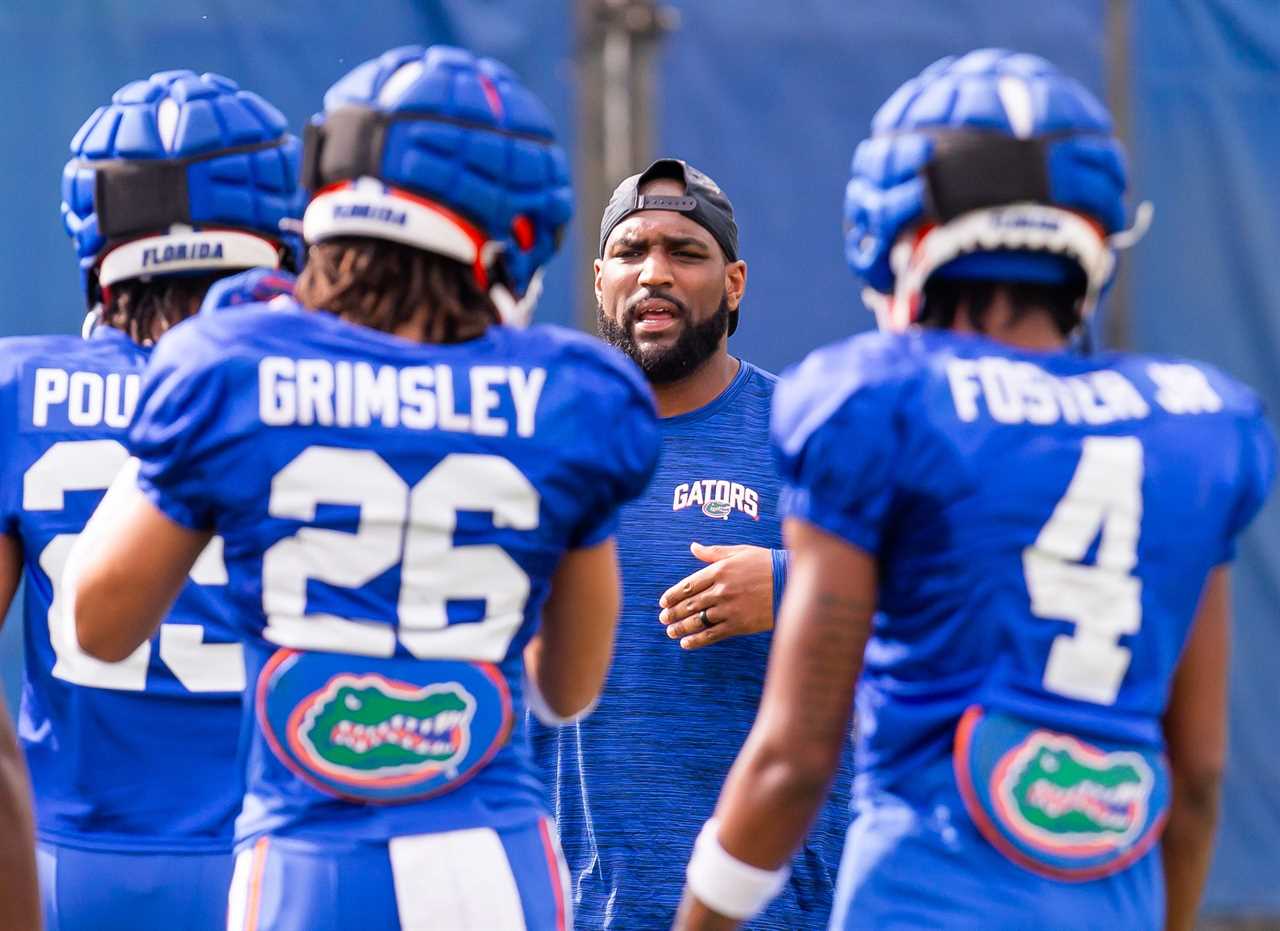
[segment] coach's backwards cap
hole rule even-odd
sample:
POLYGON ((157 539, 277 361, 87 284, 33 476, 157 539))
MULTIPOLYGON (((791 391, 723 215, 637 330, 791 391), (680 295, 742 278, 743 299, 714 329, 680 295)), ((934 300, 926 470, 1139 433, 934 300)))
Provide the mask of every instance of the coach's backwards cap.
MULTIPOLYGON (((664 158, 654 162, 642 172, 624 179, 615 189, 601 219, 598 257, 603 258, 607 240, 615 228, 630 215, 643 210, 665 210, 683 213, 708 231, 720 246, 728 262, 738 261, 738 231, 731 203, 719 186, 707 175, 680 159, 664 158), (684 186, 684 196, 645 194, 639 190, 648 182, 660 179, 675 179, 684 186)), ((736 329, 738 313, 734 310, 730 316, 729 334, 736 329)))
POLYGON ((642 210, 666 210, 684 213, 692 220, 707 229, 721 247, 728 261, 738 260, 738 233, 731 203, 721 189, 710 177, 682 160, 665 158, 654 162, 643 172, 624 179, 615 189, 602 216, 599 243, 599 257, 603 258, 606 243, 613 230, 627 217, 642 210), (685 189, 684 196, 644 194, 639 191, 644 184, 657 179, 673 179, 682 183, 685 189))

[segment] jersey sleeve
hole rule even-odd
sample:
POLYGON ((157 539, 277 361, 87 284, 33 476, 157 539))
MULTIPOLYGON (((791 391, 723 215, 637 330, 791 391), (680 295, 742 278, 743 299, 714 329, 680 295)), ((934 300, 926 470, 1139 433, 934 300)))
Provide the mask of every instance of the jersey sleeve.
POLYGON ((870 554, 877 554, 894 499, 905 442, 898 413, 904 386, 901 376, 880 352, 869 352, 855 340, 816 352, 797 368, 784 375, 775 392, 771 418, 771 441, 784 485, 779 508, 784 517, 798 517, 842 538, 870 554))
POLYGON ((135 417, 129 433, 130 453, 139 460, 138 486, 151 502, 171 519, 192 530, 213 529, 211 469, 207 453, 218 441, 220 414, 224 406, 223 375, 218 357, 192 319, 166 334, 159 342, 145 372, 135 417))
POLYGON ((584 489, 586 506, 571 539, 571 548, 586 548, 602 542, 616 532, 620 507, 640 496, 647 487, 657 466, 661 442, 656 410, 650 389, 636 366, 614 349, 604 346, 592 346, 592 360, 584 365, 585 390, 592 399, 591 421, 583 426, 582 432, 594 438, 584 489))
POLYGON ((267 268, 254 268, 216 281, 209 288, 199 310, 199 314, 213 314, 230 308, 257 303, 267 303, 281 296, 292 296, 297 277, 287 271, 267 268))
POLYGON ((1274 432, 1259 410, 1254 416, 1241 419, 1238 424, 1240 436, 1240 453, 1238 465, 1235 502, 1228 519, 1224 548, 1219 562, 1228 562, 1235 557, 1237 538, 1251 523, 1263 506, 1274 482, 1277 463, 1277 446, 1274 432))

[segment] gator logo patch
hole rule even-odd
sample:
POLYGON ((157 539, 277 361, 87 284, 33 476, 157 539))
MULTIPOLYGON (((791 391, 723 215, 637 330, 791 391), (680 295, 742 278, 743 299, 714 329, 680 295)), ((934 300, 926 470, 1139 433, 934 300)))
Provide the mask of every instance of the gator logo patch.
POLYGON ((474 775, 506 744, 514 719, 509 687, 502 672, 493 664, 446 660, 383 659, 282 649, 273 654, 259 676, 255 692, 256 716, 261 734, 274 755, 302 781, 332 796, 366 802, 397 802, 428 797, 452 790, 474 775))
POLYGON ((702 511, 706 516, 727 521, 732 510, 732 508, 728 501, 715 500, 705 502, 702 506, 702 511))
POLYGON ((1003 757, 993 774, 992 794, 1002 819, 1033 845, 1050 852, 1092 853, 1129 845, 1145 826, 1153 782, 1153 772, 1141 755, 1133 752, 1103 752, 1068 736, 1038 730, 1003 757))
POLYGON ((1033 872, 1062 881, 1085 881, 1115 874, 1145 855, 1155 845, 1168 812, 1170 788, 1167 762, 1157 748, 1119 741, 1086 742, 1074 735, 1046 728, 1004 712, 988 712, 976 705, 965 712, 957 729, 954 763, 957 785, 969 816, 987 841, 1008 859, 1033 872))
POLYGON ((297 753, 315 769, 347 781, 392 784, 402 781, 413 782, 443 772, 454 776, 470 745, 470 727, 476 699, 455 681, 417 689, 374 675, 358 676, 344 675, 333 678, 325 690, 294 710, 288 733, 297 753))

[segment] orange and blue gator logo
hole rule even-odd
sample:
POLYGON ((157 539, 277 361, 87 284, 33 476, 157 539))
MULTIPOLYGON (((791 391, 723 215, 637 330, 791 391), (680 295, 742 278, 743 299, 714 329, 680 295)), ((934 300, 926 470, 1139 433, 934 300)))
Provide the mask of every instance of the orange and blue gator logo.
POLYGON ((470 746, 470 724, 475 711, 475 698, 458 682, 437 683, 416 689, 375 675, 340 675, 332 678, 324 690, 297 707, 290 718, 288 736, 294 750, 312 769, 357 785, 384 786, 417 782, 441 773, 455 775, 470 746))
POLYGON ((365 802, 397 802, 430 797, 456 788, 485 766, 507 741, 513 722, 512 700, 505 678, 493 664, 446 660, 430 661, 367 658, 336 654, 304 653, 286 649, 274 654, 257 680, 256 709, 259 728, 272 752, 301 780, 333 796, 365 802))
POLYGON ((1114 874, 1144 855, 1158 838, 1167 814, 1170 790, 1166 763, 1157 749, 1111 741, 1087 742, 1072 734, 1047 729, 1004 713, 986 712, 974 706, 963 717, 956 737, 955 768, 958 785, 970 816, 985 838, 1010 860, 1034 872, 1060 880, 1081 881, 1114 874))

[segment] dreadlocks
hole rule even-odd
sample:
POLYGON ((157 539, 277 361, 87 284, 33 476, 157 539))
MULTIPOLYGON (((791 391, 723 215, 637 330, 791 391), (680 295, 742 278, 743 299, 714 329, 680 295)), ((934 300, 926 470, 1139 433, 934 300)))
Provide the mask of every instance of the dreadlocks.
POLYGON ((132 279, 120 282, 108 289, 102 313, 102 323, 123 331, 135 342, 145 346, 151 344, 168 329, 195 313, 211 285, 229 273, 225 270, 220 270, 215 273, 147 279, 132 279))
POLYGON ((419 317, 422 321, 422 341, 432 343, 455 343, 475 338, 501 319, 490 297, 477 286, 469 266, 411 246, 361 237, 339 237, 313 245, 295 289, 296 298, 309 308, 329 310, 344 319, 390 333, 419 317))
POLYGON ((1056 285, 980 280, 951 279, 933 276, 924 288, 924 303, 920 316, 920 324, 945 330, 951 326, 960 307, 965 306, 976 330, 985 332, 987 314, 999 292, 1007 294, 1015 319, 1038 310, 1048 313, 1058 331, 1064 336, 1070 336, 1081 324, 1080 303, 1085 294, 1086 284, 1083 273, 1072 276, 1068 282, 1056 285))

